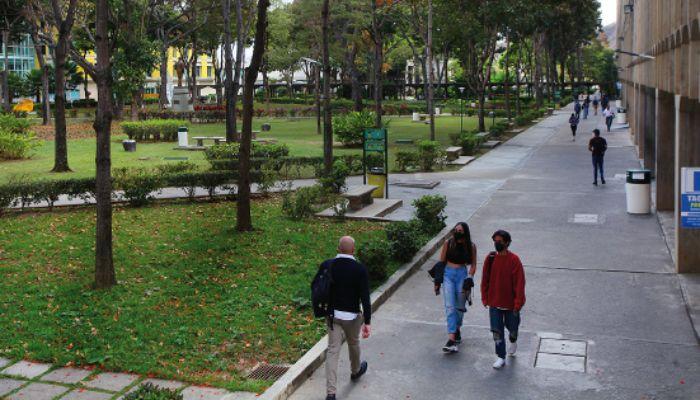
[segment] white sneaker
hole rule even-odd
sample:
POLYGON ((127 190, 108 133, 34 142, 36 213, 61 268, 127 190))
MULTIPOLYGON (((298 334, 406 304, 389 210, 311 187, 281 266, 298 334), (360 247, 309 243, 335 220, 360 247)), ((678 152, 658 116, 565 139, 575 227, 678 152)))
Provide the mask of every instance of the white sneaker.
POLYGON ((509 344, 507 352, 509 356, 515 356, 515 355, 517 348, 517 342, 516 342, 509 343, 509 344))
POLYGON ((506 364, 505 359, 499 357, 494 363, 493 366, 494 369, 501 369, 506 364))

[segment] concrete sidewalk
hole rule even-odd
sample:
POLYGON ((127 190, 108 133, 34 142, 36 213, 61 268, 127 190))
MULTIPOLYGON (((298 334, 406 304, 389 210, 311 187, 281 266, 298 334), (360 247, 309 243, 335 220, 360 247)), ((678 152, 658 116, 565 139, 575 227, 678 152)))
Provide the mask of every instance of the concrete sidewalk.
MULTIPOLYGON (((628 215, 625 210, 624 171, 640 166, 626 130, 619 128, 604 134, 610 146, 606 156, 607 185, 593 186, 590 154, 586 149, 592 128, 605 128, 600 115, 582 121, 576 143, 571 141, 567 112, 559 112, 459 171, 417 177, 443 182, 430 193, 442 193, 448 197, 449 224, 467 219, 482 260, 491 247, 490 234, 500 228, 509 230, 513 236, 512 250, 518 254, 525 265, 527 284, 527 303, 524 309, 518 353, 502 371, 491 369, 495 356, 486 312, 476 291, 474 306, 465 317, 460 354, 446 355, 440 350, 446 338, 442 298, 433 294, 426 271, 435 260, 429 261, 388 300, 373 318, 373 337, 363 342, 363 357, 369 361, 369 372, 358 384, 350 384, 346 352, 341 356, 338 399, 694 399, 700 392, 700 351, 657 217, 628 215)), ((325 399, 325 372, 321 367, 291 398, 296 399, 325 399)), ((401 189, 392 187, 394 195, 403 196, 401 189)))

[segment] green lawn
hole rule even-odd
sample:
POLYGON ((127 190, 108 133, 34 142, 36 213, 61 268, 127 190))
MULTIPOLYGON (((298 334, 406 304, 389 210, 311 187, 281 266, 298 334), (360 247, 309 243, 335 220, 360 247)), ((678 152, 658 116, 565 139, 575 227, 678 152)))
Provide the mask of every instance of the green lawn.
MULTIPOLYGON (((31 159, 18 161, 0 161, 0 183, 6 182, 13 177, 21 176, 25 179, 53 179, 71 177, 84 177, 95 176, 95 139, 76 139, 69 141, 69 164, 74 172, 61 174, 50 173, 53 163, 54 146, 52 141, 44 141, 31 159)), ((292 156, 322 156, 322 137, 316 133, 316 119, 297 119, 293 120, 268 118, 259 118, 254 123, 254 129, 258 130, 262 123, 269 122, 272 126, 272 131, 259 136, 263 138, 272 138, 289 145, 292 156)), ((168 157, 185 157, 207 169, 208 164, 205 160, 203 152, 173 150, 177 143, 138 143, 136 153, 128 153, 122 150, 121 141, 125 136, 114 136, 112 148, 112 164, 113 168, 122 167, 151 166, 174 161, 164 160, 168 157)), ((389 122, 390 156, 393 166, 393 154, 400 149, 411 149, 413 145, 397 145, 393 142, 397 139, 409 139, 420 140, 429 138, 429 126, 421 123, 412 123, 410 117, 394 117, 384 119, 389 122)), ((449 144, 449 134, 460 130, 460 117, 438 117, 436 121, 436 138, 447 147, 449 144)), ((224 124, 195 124, 190 126, 190 136, 225 136, 224 124)), ((464 117, 464 130, 471 130, 477 126, 477 119, 473 117, 464 117)), ((345 149, 338 145, 334 150, 335 154, 361 153, 361 149, 345 149)), ((487 119, 489 127, 491 121, 487 119)))
MULTIPOLYGON (((361 222, 341 222, 317 219, 295 222, 282 217, 279 199, 254 201, 253 209, 254 233, 235 232, 235 203, 162 204, 144 208, 116 208, 114 216, 114 254, 118 285, 108 291, 91 290, 93 275, 94 214, 92 210, 17 215, 2 218, 0 225, 0 352, 3 357, 79 365, 98 364, 106 370, 127 371, 224 387, 233 390, 261 390, 271 382, 247 381, 240 371, 260 361, 291 363, 295 361, 323 335, 324 324, 312 319, 310 310, 301 304, 309 297, 309 283, 320 261, 335 255, 338 236, 349 234, 361 241, 384 235, 384 224, 361 222)), ((395 263, 389 267, 393 271, 399 266, 395 263)))

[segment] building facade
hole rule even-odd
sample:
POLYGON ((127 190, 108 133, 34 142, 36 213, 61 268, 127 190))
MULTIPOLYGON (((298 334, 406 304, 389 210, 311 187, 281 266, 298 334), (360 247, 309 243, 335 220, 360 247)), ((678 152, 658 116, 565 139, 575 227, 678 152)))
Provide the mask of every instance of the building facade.
POLYGON ((617 46, 619 50, 633 54, 620 53, 618 57, 619 76, 622 84, 622 101, 628 112, 631 133, 644 167, 653 171, 656 182, 655 200, 657 211, 673 211, 675 223, 675 258, 677 271, 681 273, 700 272, 700 228, 693 228, 681 219, 681 212, 687 204, 683 204, 681 193, 684 168, 700 167, 700 103, 698 97, 700 90, 700 0, 618 0, 618 13, 617 46))

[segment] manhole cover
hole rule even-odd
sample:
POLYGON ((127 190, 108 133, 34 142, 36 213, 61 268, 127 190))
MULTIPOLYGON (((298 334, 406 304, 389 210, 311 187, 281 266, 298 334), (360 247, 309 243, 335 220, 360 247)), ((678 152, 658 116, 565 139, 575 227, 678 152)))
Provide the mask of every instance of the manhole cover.
POLYGON ((585 357, 544 353, 538 353, 535 365, 535 367, 540 368, 551 369, 575 372, 585 372, 585 357))
POLYGON ((586 341, 542 338, 540 342, 539 352, 544 353, 580 356, 586 356, 587 345, 586 341))
POLYGON ((252 379, 273 381, 278 379, 287 372, 290 366, 284 365, 278 365, 262 363, 257 366, 248 374, 247 378, 252 379))

